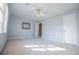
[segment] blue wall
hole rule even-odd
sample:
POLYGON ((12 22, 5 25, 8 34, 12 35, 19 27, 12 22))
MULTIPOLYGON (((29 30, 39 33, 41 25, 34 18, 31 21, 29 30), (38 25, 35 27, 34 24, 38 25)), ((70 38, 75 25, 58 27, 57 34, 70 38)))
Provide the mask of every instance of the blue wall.
MULTIPOLYGON (((63 37, 64 34, 63 23, 63 16, 67 14, 76 14, 76 19, 77 23, 76 21, 77 27, 77 40, 76 38, 78 47, 79 45, 79 8, 75 9, 74 9, 66 12, 62 14, 60 14, 54 17, 50 17, 46 20, 43 21, 43 39, 51 40, 59 42, 64 42, 64 37, 63 39, 64 35, 63 37)), ((73 43, 72 42, 72 44, 73 44, 73 43)))
POLYGON ((55 17, 53 18, 49 18, 49 19, 44 21, 43 24, 43 28, 44 26, 43 31, 43 39, 45 39, 57 41, 62 42, 63 41, 63 37, 62 33, 63 35, 62 22, 62 18, 60 17, 55 17))
POLYGON ((19 17, 14 16, 10 16, 8 24, 8 38, 15 39, 29 39, 34 38, 34 21, 30 19, 26 18, 28 19, 24 19, 19 17), (30 30, 23 30, 22 27, 22 22, 26 22, 31 24, 30 30))

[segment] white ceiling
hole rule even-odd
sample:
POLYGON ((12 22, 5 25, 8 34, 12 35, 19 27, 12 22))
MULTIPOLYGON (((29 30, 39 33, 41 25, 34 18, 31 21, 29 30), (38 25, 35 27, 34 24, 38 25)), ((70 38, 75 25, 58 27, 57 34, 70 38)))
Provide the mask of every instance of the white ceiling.
POLYGON ((14 15, 22 18, 27 18, 36 20, 41 19, 41 20, 45 18, 49 17, 53 16, 52 17, 59 14, 66 12, 66 11, 74 9, 79 7, 79 4, 75 3, 10 3, 9 5, 8 3, 9 9, 10 13, 9 11, 10 15, 14 15), (35 13, 37 8, 42 8, 44 13, 44 16, 41 17, 37 17, 35 13))

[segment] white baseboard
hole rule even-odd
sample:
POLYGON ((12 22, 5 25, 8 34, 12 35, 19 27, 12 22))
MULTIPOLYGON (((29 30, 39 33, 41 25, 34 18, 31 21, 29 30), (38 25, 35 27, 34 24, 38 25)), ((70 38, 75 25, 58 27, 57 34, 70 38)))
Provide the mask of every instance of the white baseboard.
POLYGON ((8 38, 8 40, 11 40, 16 39, 18 38, 8 38))
POLYGON ((35 39, 33 38, 8 38, 8 40, 12 40, 19 39, 17 40, 28 39, 35 39))

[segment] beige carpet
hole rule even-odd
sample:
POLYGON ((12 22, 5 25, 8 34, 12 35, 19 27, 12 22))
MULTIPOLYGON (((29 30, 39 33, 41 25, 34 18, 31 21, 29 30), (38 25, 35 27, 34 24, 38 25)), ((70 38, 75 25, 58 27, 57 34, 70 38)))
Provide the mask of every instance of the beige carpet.
POLYGON ((72 55, 79 54, 79 47, 76 46, 63 43, 59 43, 52 41, 48 40, 36 39, 29 39, 21 40, 23 39, 18 39, 14 40, 16 39, 11 39, 10 41, 9 39, 2 53, 2 55, 72 55))

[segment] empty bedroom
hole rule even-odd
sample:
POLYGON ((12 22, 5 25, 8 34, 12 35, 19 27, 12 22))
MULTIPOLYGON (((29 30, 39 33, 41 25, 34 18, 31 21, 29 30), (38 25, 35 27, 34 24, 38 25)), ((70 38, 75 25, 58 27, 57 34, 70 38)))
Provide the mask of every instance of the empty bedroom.
POLYGON ((77 3, 0 3, 0 55, 79 55, 79 4, 77 3))

